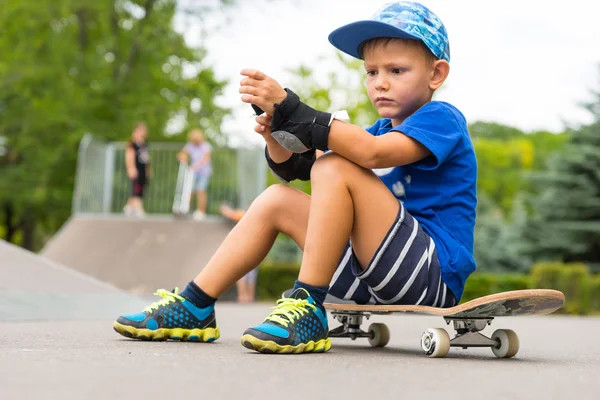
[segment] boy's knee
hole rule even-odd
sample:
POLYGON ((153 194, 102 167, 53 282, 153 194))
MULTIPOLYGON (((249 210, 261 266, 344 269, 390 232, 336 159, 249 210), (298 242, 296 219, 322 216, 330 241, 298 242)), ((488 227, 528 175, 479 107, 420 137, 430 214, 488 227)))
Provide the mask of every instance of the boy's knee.
POLYGON ((291 188, 288 186, 284 184, 273 184, 268 187, 263 191, 259 197, 261 198, 272 199, 277 199, 285 195, 291 188))
POLYGON ((253 201, 252 206, 258 207, 262 210, 268 209, 272 209, 276 207, 280 204, 288 202, 288 198, 295 189, 283 184, 275 184, 268 187, 253 201))
POLYGON ((317 179, 325 179, 329 180, 333 177, 342 177, 347 172, 358 166, 345 158, 335 153, 327 153, 318 158, 313 165, 311 171, 311 181, 317 179))

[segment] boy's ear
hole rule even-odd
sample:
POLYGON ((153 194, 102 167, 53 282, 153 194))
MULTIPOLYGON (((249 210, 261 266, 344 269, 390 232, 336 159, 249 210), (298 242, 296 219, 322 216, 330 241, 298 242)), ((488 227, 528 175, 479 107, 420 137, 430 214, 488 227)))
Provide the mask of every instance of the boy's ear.
POLYGON ((444 82, 448 76, 450 67, 448 62, 445 60, 436 60, 432 66, 432 72, 429 86, 431 90, 437 90, 444 82))

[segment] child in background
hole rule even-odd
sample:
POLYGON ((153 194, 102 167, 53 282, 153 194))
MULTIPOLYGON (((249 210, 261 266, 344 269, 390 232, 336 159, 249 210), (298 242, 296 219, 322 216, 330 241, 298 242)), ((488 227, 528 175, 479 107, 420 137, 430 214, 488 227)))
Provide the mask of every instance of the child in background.
POLYGON ((188 135, 188 142, 182 150, 177 155, 177 159, 181 162, 189 163, 191 168, 194 172, 193 189, 195 191, 197 204, 196 209, 193 214, 194 219, 198 220, 202 220, 206 217, 207 201, 207 188, 212 174, 211 157, 212 146, 205 140, 203 133, 200 129, 192 129, 188 135))
POLYGON ((125 151, 125 163, 127 175, 131 182, 132 192, 124 209, 124 213, 129 216, 143 217, 145 213, 143 205, 143 199, 146 187, 150 178, 152 177, 152 171, 151 167, 147 141, 147 128, 145 124, 140 122, 135 125, 130 139, 128 140, 125 151))

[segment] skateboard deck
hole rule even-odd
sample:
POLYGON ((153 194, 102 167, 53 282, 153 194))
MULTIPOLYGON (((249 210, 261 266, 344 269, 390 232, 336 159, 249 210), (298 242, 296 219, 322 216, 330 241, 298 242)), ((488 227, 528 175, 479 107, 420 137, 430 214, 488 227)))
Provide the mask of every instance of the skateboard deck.
POLYGON ((329 310, 335 319, 343 324, 330 332, 330 337, 348 337, 354 340, 358 337, 367 337, 373 347, 383 347, 389 342, 390 334, 389 329, 383 324, 373 323, 367 332, 360 329, 363 319, 372 315, 402 313, 420 314, 442 316, 448 325, 452 322, 457 335, 451 340, 446 330, 439 328, 431 328, 424 332, 420 343, 426 355, 433 357, 444 357, 448 352, 450 347, 490 347, 497 357, 506 358, 514 356, 520 347, 516 333, 510 330, 498 330, 489 338, 480 333, 495 317, 549 314, 561 308, 564 303, 564 293, 554 290, 538 289, 536 290, 523 290, 504 292, 478 298, 450 308, 441 308, 411 305, 362 305, 343 303, 325 303, 325 308, 329 310))

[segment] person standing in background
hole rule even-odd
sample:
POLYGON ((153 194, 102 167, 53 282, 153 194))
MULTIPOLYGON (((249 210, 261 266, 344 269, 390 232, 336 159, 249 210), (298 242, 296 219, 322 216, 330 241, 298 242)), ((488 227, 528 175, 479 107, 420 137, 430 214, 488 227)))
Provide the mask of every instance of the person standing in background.
POLYGON ((188 142, 182 150, 178 153, 177 158, 180 162, 189 163, 191 168, 194 172, 193 188, 196 194, 197 205, 196 210, 193 214, 194 219, 198 220, 202 220, 206 217, 207 201, 207 189, 212 172, 211 159, 211 155, 212 147, 205 139, 203 132, 199 129, 192 129, 188 135, 188 142))
POLYGON ((147 135, 147 128, 144 123, 138 122, 134 127, 131 137, 127 143, 125 151, 125 162, 127 175, 131 182, 132 188, 132 192, 124 208, 124 213, 129 216, 143 217, 145 213, 143 205, 143 199, 145 188, 152 175, 148 145, 146 141, 147 135))

